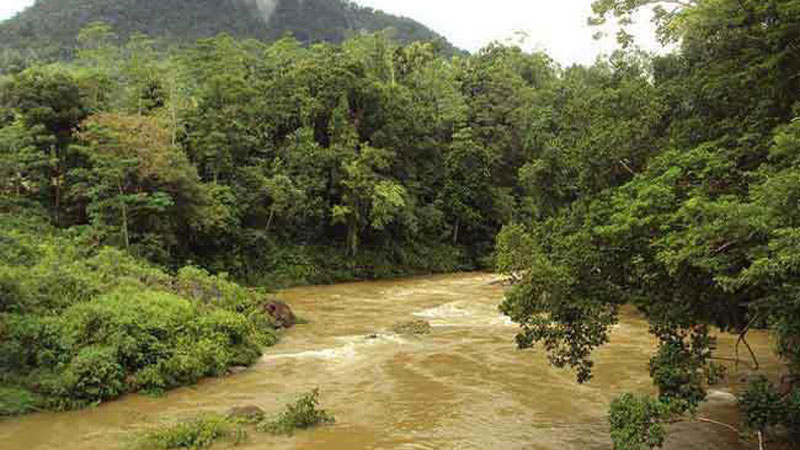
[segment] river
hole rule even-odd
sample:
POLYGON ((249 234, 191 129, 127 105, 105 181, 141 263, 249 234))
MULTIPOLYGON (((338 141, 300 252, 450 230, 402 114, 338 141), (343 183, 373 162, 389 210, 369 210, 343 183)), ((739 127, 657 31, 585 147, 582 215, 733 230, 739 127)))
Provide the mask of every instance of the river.
MULTIPOLYGON (((491 274, 459 274, 388 281, 354 283, 290 289, 279 294, 309 323, 294 328, 253 367, 237 375, 205 381, 194 387, 178 389, 158 398, 134 395, 84 411, 36 414, 0 422, 0 450, 109 450, 129 448, 136 431, 206 411, 223 412, 236 405, 258 405, 271 414, 303 392, 319 386, 324 408, 336 414, 337 424, 297 433, 294 437, 275 437, 253 433, 238 449, 389 450, 539 450, 610 450, 606 415, 610 399, 624 391, 653 392, 646 365, 654 345, 644 321, 628 310, 614 330, 611 343, 596 353, 595 378, 588 384, 578 385, 570 371, 551 368, 542 352, 516 350, 513 340, 516 328, 496 310, 504 292, 491 274), (434 331, 426 336, 396 336, 388 331, 395 322, 417 318, 430 321, 434 331)), ((673 426, 666 449, 731 450, 753 448, 738 442, 736 434, 714 424, 684 423, 673 426)), ((718 386, 700 414, 727 423, 737 423, 735 408, 726 392, 739 388, 735 385, 718 386)), ((770 354, 770 341, 764 333, 755 333, 749 340, 758 353, 770 354)), ((719 353, 730 355, 734 343, 732 337, 721 337, 719 353)), ((777 372, 777 360, 761 361, 768 371, 777 372)))

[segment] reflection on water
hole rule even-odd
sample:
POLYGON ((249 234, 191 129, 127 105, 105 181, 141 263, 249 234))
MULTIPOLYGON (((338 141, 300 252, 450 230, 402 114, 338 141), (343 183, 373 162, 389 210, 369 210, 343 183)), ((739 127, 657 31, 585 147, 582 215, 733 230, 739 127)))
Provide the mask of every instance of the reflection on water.
MULTIPOLYGON (((316 450, 403 449, 509 450, 514 449, 585 450, 610 448, 605 415, 611 399, 625 390, 652 391, 646 365, 653 346, 644 321, 628 313, 614 331, 611 344, 597 352, 595 378, 587 385, 575 384, 573 373, 552 368, 540 352, 516 350, 513 343, 515 327, 496 310, 504 289, 491 283, 496 277, 485 274, 466 274, 292 289, 281 294, 309 324, 296 327, 254 367, 236 376, 206 381, 197 386, 174 391, 159 399, 136 395, 89 410, 59 414, 41 414, 0 422, 0 450, 110 450, 127 447, 132 431, 206 411, 222 412, 233 406, 255 404, 272 413, 299 393, 320 386, 324 407, 335 413, 338 424, 298 434, 291 438, 254 435, 241 449, 312 449, 316 450), (433 327, 431 335, 399 337, 389 331, 394 323, 415 318, 427 319, 433 327)), ((667 447, 673 449, 745 449, 733 433, 712 425, 678 424, 667 447)), ((737 420, 729 392, 739 386, 719 386, 701 414, 732 424, 737 420)), ((752 335, 751 344, 764 356, 771 351, 766 335, 752 335)), ((733 338, 720 338, 720 353, 730 353, 733 338)), ((777 371, 777 361, 762 361, 768 370, 777 371)))

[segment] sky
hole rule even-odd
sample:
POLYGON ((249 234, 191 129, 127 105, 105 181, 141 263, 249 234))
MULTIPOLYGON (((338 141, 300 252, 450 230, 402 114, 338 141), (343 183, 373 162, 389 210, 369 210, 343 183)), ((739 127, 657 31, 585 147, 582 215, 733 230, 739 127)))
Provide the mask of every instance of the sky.
MULTIPOLYGON (((519 32, 523 32, 528 36, 522 46, 529 50, 545 50, 557 61, 563 65, 578 63, 591 64, 599 54, 612 52, 616 45, 613 36, 596 42, 592 37, 595 29, 585 24, 590 12, 591 0, 368 0, 355 0, 360 4, 415 19, 443 35, 460 48, 475 51, 495 40, 504 41, 510 39, 519 44, 519 32)), ((640 17, 633 31, 640 46, 647 50, 656 51, 662 50, 654 37, 654 30, 647 17, 640 17)), ((34 0, 0 0, 0 20, 4 20, 34 3, 34 0)))

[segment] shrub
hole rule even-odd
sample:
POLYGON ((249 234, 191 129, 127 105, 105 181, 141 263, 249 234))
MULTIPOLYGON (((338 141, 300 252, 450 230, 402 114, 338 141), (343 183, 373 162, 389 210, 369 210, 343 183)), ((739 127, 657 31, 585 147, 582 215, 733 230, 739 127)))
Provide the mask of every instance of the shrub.
POLYGON ((38 367, 52 367, 69 360, 69 356, 61 341, 59 322, 57 318, 15 314, 0 314, 0 367, 5 369, 8 373, 25 374, 38 367))
POLYGON ((659 390, 659 400, 670 407, 672 411, 679 414, 688 411, 694 411, 705 398, 706 393, 703 387, 703 371, 706 365, 704 358, 705 353, 700 352, 698 343, 704 340, 705 334, 692 335, 687 344, 686 336, 670 334, 660 336, 661 341, 658 351, 650 360, 650 374, 653 381, 659 390))
POLYGON ((260 358, 262 346, 275 343, 275 335, 267 319, 258 310, 260 293, 239 286, 222 276, 213 276, 198 268, 185 268, 176 278, 119 250, 107 248, 94 250, 79 246, 73 237, 48 229, 35 229, 36 235, 28 234, 24 226, 0 212, 0 225, 11 223, 9 228, 0 227, 0 256, 9 260, 0 262, 0 388, 6 388, 0 414, 27 413, 31 404, 52 409, 70 409, 108 400, 133 391, 162 392, 167 389, 196 382, 203 377, 223 375, 231 365, 248 365, 260 358))
POLYGON ((222 439, 232 438, 236 444, 242 442, 246 435, 243 429, 218 415, 206 415, 181 423, 161 427, 146 434, 144 440, 144 446, 148 448, 154 448, 167 450, 184 448, 189 449, 203 449, 222 439))
POLYGON ((260 431, 276 434, 291 435, 298 429, 305 429, 320 425, 333 423, 335 419, 333 415, 324 410, 318 409, 319 403, 319 390, 315 389, 310 392, 305 394, 292 404, 287 404, 285 411, 280 414, 274 419, 262 422, 258 427, 260 431))
POLYGON ((784 399, 784 403, 785 417, 784 422, 790 433, 795 443, 800 443, 800 389, 795 389, 791 394, 784 399))
POLYGON ((261 355, 260 347, 251 322, 240 314, 236 314, 229 311, 217 310, 202 318, 200 325, 203 329, 203 334, 215 336, 225 341, 225 345, 229 347, 231 351, 230 365, 249 365, 256 361, 261 355))
POLYGON ((609 419, 611 427, 611 437, 615 450, 647 450, 662 447, 665 437, 665 430, 663 422, 669 415, 668 407, 659 401, 647 396, 636 396, 626 393, 612 401, 609 419))
POLYGON ((764 431, 767 427, 775 425, 781 422, 783 412, 780 395, 772 384, 767 381, 765 377, 760 377, 754 380, 751 380, 746 390, 739 398, 739 403, 743 416, 744 425, 751 430, 764 431))
POLYGON ((24 389, 12 387, 0 388, 0 416, 10 416, 23 414, 39 410, 41 402, 41 398, 29 391, 24 389))
POLYGON ((117 362, 116 350, 111 347, 95 346, 82 348, 69 365, 63 376, 68 395, 72 399, 89 403, 113 399, 119 396, 125 392, 124 373, 123 367, 117 362))
POLYGON ((186 266, 179 271, 175 281, 175 287, 178 294, 196 301, 216 306, 233 312, 248 312, 258 305, 256 294, 245 288, 228 280, 226 275, 212 275, 198 267, 186 266))
POLYGON ((718 384, 724 380, 727 376, 728 372, 728 368, 726 366, 712 362, 711 362, 706 366, 705 371, 707 384, 711 386, 718 384))
POLYGON ((86 261, 86 268, 92 272, 101 292, 109 292, 121 284, 128 282, 150 287, 168 288, 172 282, 171 277, 159 269, 143 263, 121 250, 111 247, 106 247, 99 250, 97 254, 86 261))

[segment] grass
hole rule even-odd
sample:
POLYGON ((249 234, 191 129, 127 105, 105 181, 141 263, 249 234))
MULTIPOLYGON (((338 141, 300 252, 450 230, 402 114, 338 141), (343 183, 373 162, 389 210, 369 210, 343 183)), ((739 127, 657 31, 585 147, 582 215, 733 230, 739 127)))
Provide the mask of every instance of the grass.
POLYGON ((204 415, 190 420, 172 425, 160 427, 145 434, 143 441, 143 447, 167 450, 174 449, 204 449, 209 447, 215 442, 226 439, 230 439, 237 443, 243 442, 246 437, 246 431, 238 424, 219 415, 204 415))
POLYGON ((335 419, 333 415, 324 410, 318 408, 319 404, 319 390, 315 389, 302 396, 292 404, 287 404, 285 410, 274 419, 263 421, 258 426, 258 430, 277 435, 291 435, 298 429, 307 429, 315 426, 334 423, 335 419))
MULTIPOLYGON (((198 450, 207 448, 220 441, 226 440, 236 444, 244 442, 248 436, 245 426, 250 425, 249 421, 234 417, 227 417, 216 414, 206 414, 179 423, 162 426, 144 433, 141 439, 141 448, 162 450, 183 449, 198 450)), ((299 397, 294 403, 287 404, 284 411, 275 417, 258 422, 255 427, 258 431, 276 435, 293 435, 296 430, 308 429, 316 426, 334 423, 333 415, 319 408, 319 390, 315 389, 299 397)))
POLYGON ((36 395, 26 390, 12 387, 0 387, 0 417, 5 416, 11 416, 24 414, 40 410, 41 399, 36 395))

